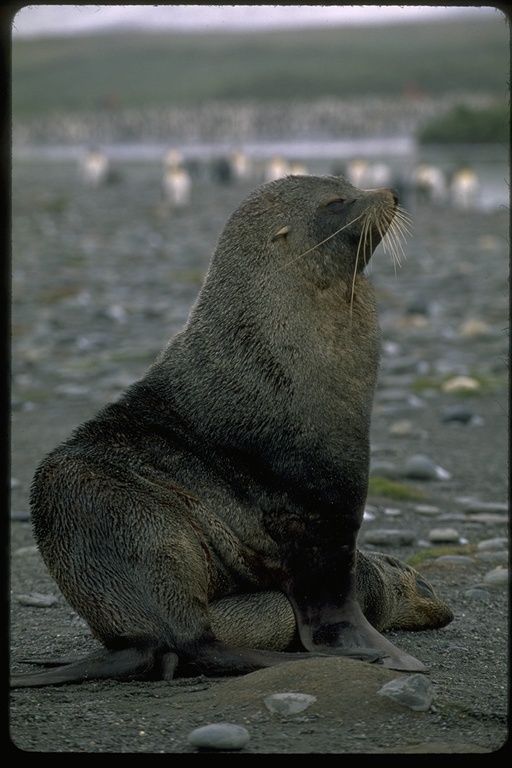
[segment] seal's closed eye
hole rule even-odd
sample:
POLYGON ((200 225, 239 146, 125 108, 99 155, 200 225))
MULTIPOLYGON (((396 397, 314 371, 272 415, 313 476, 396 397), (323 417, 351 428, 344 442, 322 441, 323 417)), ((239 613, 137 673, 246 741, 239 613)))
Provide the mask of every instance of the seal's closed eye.
POLYGON ((330 213, 337 213, 341 211, 347 201, 346 198, 339 198, 332 200, 328 203, 327 203, 326 207, 330 213))

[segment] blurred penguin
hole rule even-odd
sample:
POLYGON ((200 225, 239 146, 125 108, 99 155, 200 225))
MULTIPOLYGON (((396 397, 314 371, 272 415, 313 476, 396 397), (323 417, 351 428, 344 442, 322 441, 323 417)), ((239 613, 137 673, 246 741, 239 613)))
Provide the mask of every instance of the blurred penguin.
POLYGON ((270 181, 281 178, 289 174, 290 170, 288 162, 282 156, 275 156, 265 165, 265 181, 270 181))
POLYGON ((477 175, 473 169, 466 165, 457 168, 452 177, 450 183, 450 197, 453 207, 460 210, 468 210, 475 209, 477 205, 480 184, 477 175))
POLYGON ((412 188, 414 192, 415 203, 420 205, 425 204, 440 205, 446 201, 447 193, 447 184, 444 172, 439 167, 420 162, 412 171, 412 188))
POLYGON ((80 173, 82 180, 87 187, 97 188, 107 182, 109 176, 110 166, 109 160, 106 154, 93 147, 81 160, 80 165, 80 173))
POLYGON ((180 152, 174 149, 170 149, 164 156, 163 165, 162 189, 164 202, 174 208, 181 208, 185 207, 190 203, 192 187, 192 183, 190 175, 184 164, 183 157, 180 152))

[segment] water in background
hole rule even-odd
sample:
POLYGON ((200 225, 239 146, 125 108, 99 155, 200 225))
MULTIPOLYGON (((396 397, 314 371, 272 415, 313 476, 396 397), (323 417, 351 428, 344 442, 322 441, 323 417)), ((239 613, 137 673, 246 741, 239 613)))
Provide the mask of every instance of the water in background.
MULTIPOLYGON (((479 207, 484 210, 491 210, 504 206, 508 208, 510 204, 508 147, 501 145, 477 145, 419 146, 412 137, 376 138, 316 141, 268 142, 248 143, 235 147, 247 154, 254 162, 262 164, 271 157, 280 156, 304 164, 309 172, 321 174, 339 172, 338 168, 354 157, 363 157, 374 163, 385 162, 396 176, 407 174, 416 164, 425 163, 435 165, 448 175, 461 165, 469 165, 477 174, 480 184, 479 207)), ((160 163, 169 146, 156 143, 135 143, 131 144, 103 144, 100 149, 120 167, 124 163, 160 163)), ((42 146, 13 146, 13 163, 27 161, 79 162, 88 148, 84 146, 42 146)), ((175 146, 187 159, 206 162, 229 153, 234 147, 230 144, 217 143, 175 146)))

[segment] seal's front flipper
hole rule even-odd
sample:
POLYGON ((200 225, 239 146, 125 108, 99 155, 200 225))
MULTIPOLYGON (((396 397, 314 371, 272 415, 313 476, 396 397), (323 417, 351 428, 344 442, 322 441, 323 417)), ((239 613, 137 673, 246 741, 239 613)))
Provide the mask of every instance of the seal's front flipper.
POLYGON ((268 651, 241 647, 232 645, 215 640, 204 645, 188 661, 182 663, 181 658, 177 673, 188 675, 196 675, 200 673, 206 676, 229 675, 243 675, 261 669, 271 667, 292 661, 296 661, 310 658, 314 655, 326 655, 320 651, 315 654, 308 652, 290 652, 268 651))
POLYGON ((331 655, 343 655, 379 664, 393 670, 427 673, 427 669, 423 663, 395 646, 375 629, 371 625, 364 616, 356 600, 352 598, 347 599, 342 607, 325 606, 301 606, 290 597, 295 610, 300 638, 303 645, 309 652, 331 655))

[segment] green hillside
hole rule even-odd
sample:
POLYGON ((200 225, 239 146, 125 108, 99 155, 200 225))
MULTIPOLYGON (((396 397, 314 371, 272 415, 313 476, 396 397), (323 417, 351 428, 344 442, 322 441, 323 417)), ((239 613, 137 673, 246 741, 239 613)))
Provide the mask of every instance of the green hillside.
POLYGON ((327 97, 397 96, 409 89, 433 95, 456 91, 468 91, 506 97, 509 66, 509 32, 501 15, 484 21, 459 21, 433 24, 281 31, 277 32, 228 34, 124 33, 23 40, 14 39, 12 55, 12 96, 14 117, 28 118, 59 110, 87 110, 107 105, 127 108, 162 107, 218 100, 306 100, 327 97))

